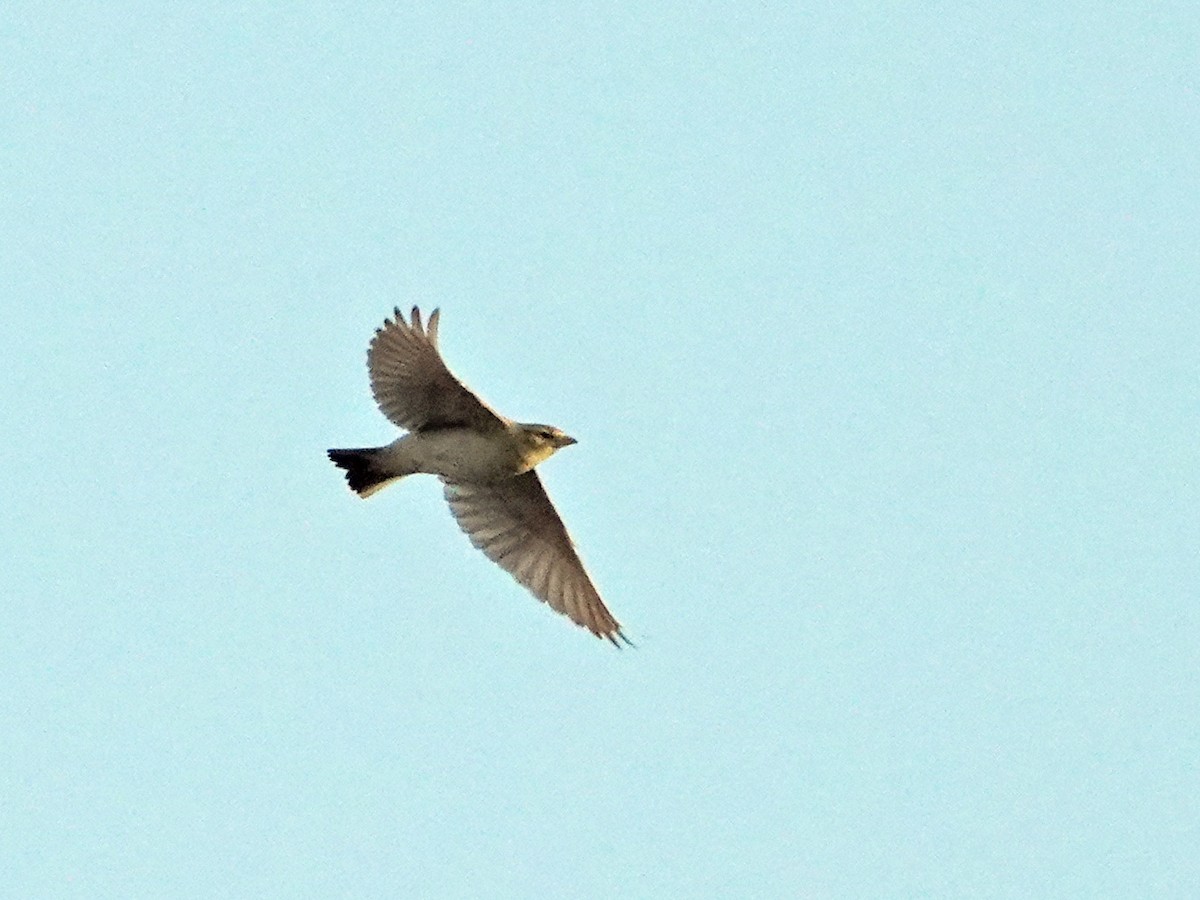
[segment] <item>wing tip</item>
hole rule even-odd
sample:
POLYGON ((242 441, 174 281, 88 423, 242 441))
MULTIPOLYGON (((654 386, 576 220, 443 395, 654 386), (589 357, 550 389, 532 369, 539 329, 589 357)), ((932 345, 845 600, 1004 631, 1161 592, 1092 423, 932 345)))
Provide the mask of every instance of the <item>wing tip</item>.
POLYGON ((380 335, 393 329, 399 329, 425 338, 431 343, 436 345, 438 326, 440 315, 440 308, 434 308, 425 321, 419 307, 414 304, 407 318, 398 306, 393 307, 392 316, 385 318, 383 324, 376 328, 376 335, 380 335))
POLYGON ((615 647, 619 650, 623 650, 626 646, 632 649, 637 649, 637 645, 630 639, 625 634, 619 625, 609 632, 597 632, 596 636, 602 639, 606 639, 615 647))

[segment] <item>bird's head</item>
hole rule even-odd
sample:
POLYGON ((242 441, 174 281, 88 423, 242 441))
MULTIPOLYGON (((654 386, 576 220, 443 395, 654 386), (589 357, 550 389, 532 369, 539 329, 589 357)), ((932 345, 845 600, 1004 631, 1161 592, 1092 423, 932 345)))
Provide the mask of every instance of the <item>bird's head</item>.
POLYGON ((557 427, 540 424, 521 423, 518 427, 521 440, 524 446, 526 460, 533 466, 548 458, 561 448, 577 443, 576 439, 566 434, 557 427))

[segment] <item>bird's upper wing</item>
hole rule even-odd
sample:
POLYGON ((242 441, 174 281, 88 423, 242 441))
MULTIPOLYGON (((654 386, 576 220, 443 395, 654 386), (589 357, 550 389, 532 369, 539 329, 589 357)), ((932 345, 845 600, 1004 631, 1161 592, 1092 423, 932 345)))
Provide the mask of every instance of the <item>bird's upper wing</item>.
POLYGON ((410 322, 406 322, 397 307, 394 320, 388 318, 376 332, 367 353, 372 392, 381 411, 394 423, 404 429, 415 431, 452 427, 468 427, 484 431, 496 430, 505 426, 506 420, 491 409, 461 383, 447 368, 437 349, 438 309, 430 315, 427 326, 422 327, 420 310, 414 306, 410 322))
POLYGON ((445 483, 445 496, 458 523, 474 544, 541 600, 598 636, 617 644, 619 639, 628 643, 619 624, 605 606, 576 553, 572 541, 535 472, 531 470, 519 476, 488 483, 445 483))

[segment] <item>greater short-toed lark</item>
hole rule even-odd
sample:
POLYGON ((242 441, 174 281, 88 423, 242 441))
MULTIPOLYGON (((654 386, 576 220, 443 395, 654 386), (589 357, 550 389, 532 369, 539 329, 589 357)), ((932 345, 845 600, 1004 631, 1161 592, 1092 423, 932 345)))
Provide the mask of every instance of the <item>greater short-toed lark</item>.
POLYGON ((489 408, 448 370, 437 348, 439 310, 434 310, 425 326, 415 306, 407 323, 399 310, 377 330, 367 353, 373 395, 384 416, 409 433, 380 448, 328 450, 329 459, 346 471, 347 484, 364 499, 406 474, 425 473, 440 476, 453 515, 474 544, 538 598, 579 625, 619 646, 618 640, 628 643, 620 626, 602 602, 534 468, 575 439, 552 426, 514 422, 489 408))

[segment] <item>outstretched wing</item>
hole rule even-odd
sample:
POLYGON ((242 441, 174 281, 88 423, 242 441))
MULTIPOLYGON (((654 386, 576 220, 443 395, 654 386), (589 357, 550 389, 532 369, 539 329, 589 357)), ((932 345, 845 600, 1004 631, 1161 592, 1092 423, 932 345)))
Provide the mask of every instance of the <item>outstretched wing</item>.
POLYGON ((397 307, 393 319, 387 319, 376 332, 367 353, 372 392, 380 409, 389 420, 404 429, 415 432, 454 427, 467 427, 482 431, 491 431, 504 427, 506 420, 486 405, 454 376, 445 365, 436 346, 439 311, 435 309, 423 328, 419 308, 413 307, 410 322, 406 322, 397 307))
POLYGON ((519 476, 488 483, 445 483, 445 496, 458 523, 474 544, 538 598, 579 625, 619 646, 618 639, 628 643, 619 624, 605 606, 576 553, 572 541, 535 472, 531 470, 519 476))

